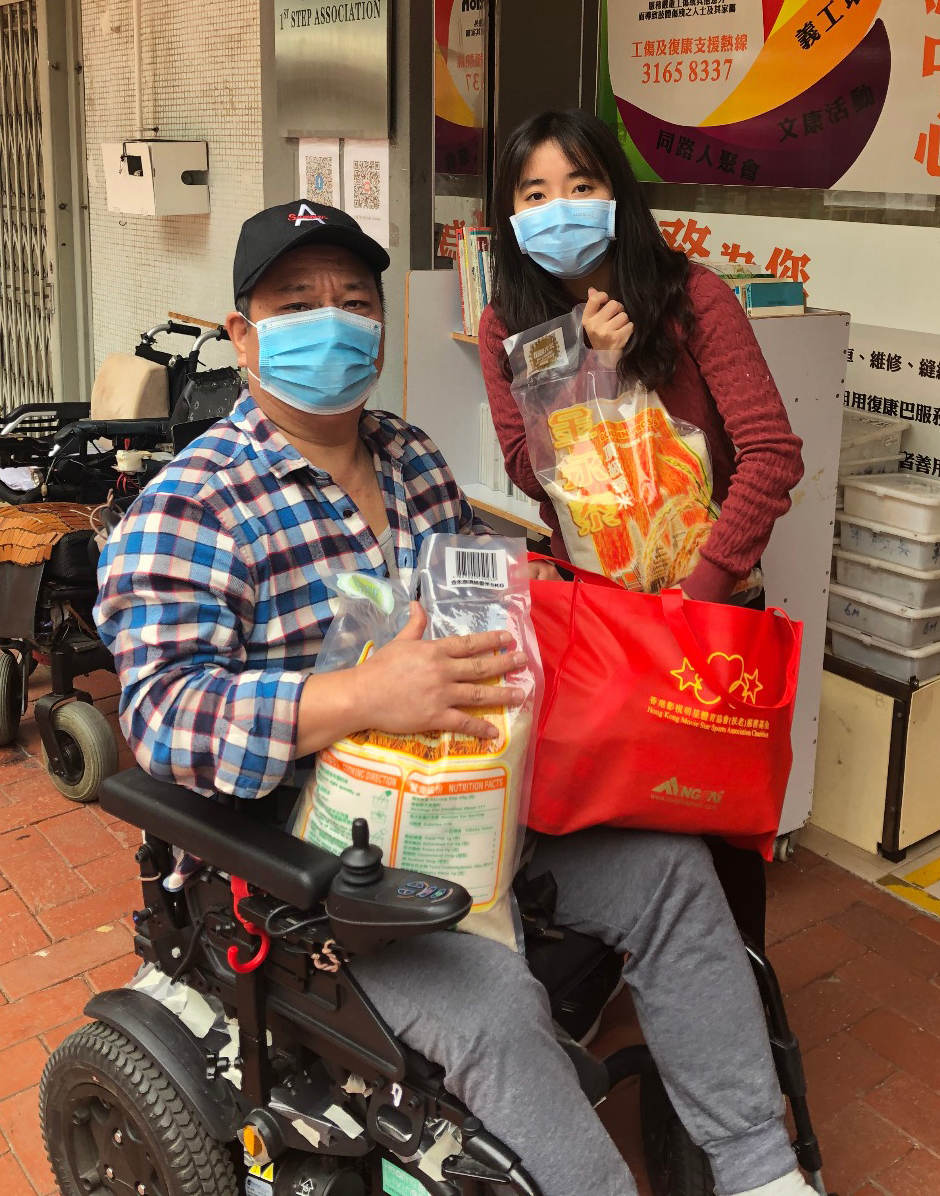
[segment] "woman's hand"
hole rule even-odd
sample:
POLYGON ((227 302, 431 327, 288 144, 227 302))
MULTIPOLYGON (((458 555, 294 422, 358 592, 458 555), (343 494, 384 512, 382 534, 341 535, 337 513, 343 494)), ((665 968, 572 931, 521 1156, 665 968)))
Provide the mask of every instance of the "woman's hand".
POLYGON ((542 561, 530 561, 528 562, 530 580, 544 581, 562 580, 561 576, 556 568, 548 562, 542 561))
POLYGON ((589 296, 586 302, 582 319, 582 327, 593 349, 601 351, 623 351, 633 334, 634 326, 627 315, 622 304, 610 298, 607 293, 589 287, 589 296))
POLYGON ((358 688, 357 710, 361 712, 362 726, 390 733, 450 731, 487 739, 498 735, 495 725, 468 712, 466 708, 520 705, 525 696, 522 688, 484 683, 525 667, 526 655, 514 650, 513 638, 506 632, 486 632, 429 641, 422 639, 427 619, 422 607, 414 602, 408 624, 396 638, 351 672, 358 688))

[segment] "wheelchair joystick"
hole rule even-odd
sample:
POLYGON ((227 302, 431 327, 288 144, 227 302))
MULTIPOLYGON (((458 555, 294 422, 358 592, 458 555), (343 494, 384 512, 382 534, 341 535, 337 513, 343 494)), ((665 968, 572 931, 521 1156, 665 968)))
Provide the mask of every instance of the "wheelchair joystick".
POLYGON ((352 845, 344 850, 340 855, 342 879, 348 884, 354 886, 367 886, 375 884, 383 877, 385 870, 381 862, 383 851, 376 846, 370 844, 368 823, 365 819, 359 818, 352 822, 352 845))

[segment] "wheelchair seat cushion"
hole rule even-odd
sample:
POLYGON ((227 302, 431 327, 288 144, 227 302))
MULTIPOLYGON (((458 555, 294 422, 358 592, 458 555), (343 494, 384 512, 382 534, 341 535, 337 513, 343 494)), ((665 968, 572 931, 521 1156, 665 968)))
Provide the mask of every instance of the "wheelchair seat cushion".
POLYGON ((92 534, 89 517, 93 507, 85 504, 67 503, 29 503, 17 505, 0 504, 0 561, 26 566, 49 562, 63 537, 76 536, 75 544, 63 548, 57 567, 67 571, 76 568, 80 556, 84 558, 84 569, 79 571, 82 577, 88 575, 87 541, 92 534))
POLYGON ((113 353, 104 360, 95 378, 91 398, 91 418, 97 420, 167 417, 170 407, 169 381, 166 367, 135 354, 113 353))

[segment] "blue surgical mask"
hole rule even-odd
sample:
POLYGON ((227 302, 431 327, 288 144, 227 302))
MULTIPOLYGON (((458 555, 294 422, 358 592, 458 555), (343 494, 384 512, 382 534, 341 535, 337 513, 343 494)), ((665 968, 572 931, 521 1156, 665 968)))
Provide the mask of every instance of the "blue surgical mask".
POLYGON ((335 308, 327 307, 265 318, 252 325, 257 329, 259 345, 259 375, 253 375, 266 391, 297 410, 313 414, 329 415, 347 412, 365 402, 378 380, 376 364, 383 326, 377 321, 335 308))
POLYGON ((589 273, 602 261, 614 236, 616 200, 591 200, 556 199, 513 215, 511 220, 521 251, 552 275, 565 279, 579 278, 589 273))

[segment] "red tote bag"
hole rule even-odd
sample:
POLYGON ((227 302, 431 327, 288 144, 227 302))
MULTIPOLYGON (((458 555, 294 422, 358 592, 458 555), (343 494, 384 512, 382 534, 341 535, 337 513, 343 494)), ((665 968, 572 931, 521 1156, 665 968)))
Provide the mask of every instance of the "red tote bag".
POLYGON ((687 600, 678 589, 652 596, 628 591, 604 577, 552 561, 574 575, 574 581, 532 581, 532 614, 545 672, 545 696, 542 704, 528 823, 534 830, 557 835, 599 825, 721 836, 771 857, 792 761, 790 737, 803 627, 775 608, 764 611, 687 600))

